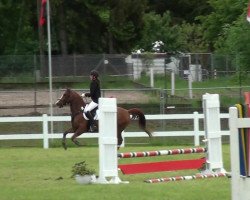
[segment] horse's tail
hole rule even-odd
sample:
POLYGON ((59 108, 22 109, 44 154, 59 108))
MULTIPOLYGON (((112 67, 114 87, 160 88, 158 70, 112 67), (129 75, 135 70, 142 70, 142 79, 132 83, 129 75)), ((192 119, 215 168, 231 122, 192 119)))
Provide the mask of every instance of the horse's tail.
POLYGON ((152 133, 146 128, 146 119, 144 114, 140 109, 136 108, 131 108, 133 109, 128 110, 129 114, 133 115, 132 116, 132 118, 139 118, 139 124, 140 128, 146 132, 149 136, 150 137, 152 137, 152 133))

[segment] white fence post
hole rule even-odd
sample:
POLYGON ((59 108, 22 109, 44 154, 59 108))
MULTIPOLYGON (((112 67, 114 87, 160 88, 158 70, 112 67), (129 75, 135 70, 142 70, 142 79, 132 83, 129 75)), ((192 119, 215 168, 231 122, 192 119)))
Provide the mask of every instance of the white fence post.
POLYGON ((99 119, 99 178, 97 179, 97 183, 106 184, 110 183, 117 184, 121 182, 121 181, 118 176, 118 171, 117 148, 117 111, 116 98, 100 98, 99 101, 99 110, 100 114, 99 119), (110 181, 107 180, 107 177, 111 177, 110 181))
POLYGON ((49 142, 48 127, 48 118, 47 114, 43 114, 43 147, 44 149, 48 149, 49 147, 49 142))
POLYGON ((208 150, 207 153, 207 159, 206 168, 210 173, 215 171, 218 172, 226 172, 223 167, 222 150, 221 133, 220 112, 220 108, 219 95, 217 94, 207 94, 203 95, 203 107, 205 132, 206 144, 208 150))
POLYGON ((194 127, 194 142, 195 146, 199 146, 200 144, 199 128, 199 121, 198 112, 194 112, 193 115, 194 113, 194 123, 193 121, 194 127))
POLYGON ((193 95, 192 86, 192 79, 191 72, 189 72, 188 77, 188 82, 189 94, 189 98, 192 99, 193 99, 193 95))
POLYGON ((154 86, 154 69, 152 68, 150 68, 150 87, 153 88, 154 86))
POLYGON ((175 94, 175 74, 173 70, 171 72, 171 95, 174 96, 175 94))

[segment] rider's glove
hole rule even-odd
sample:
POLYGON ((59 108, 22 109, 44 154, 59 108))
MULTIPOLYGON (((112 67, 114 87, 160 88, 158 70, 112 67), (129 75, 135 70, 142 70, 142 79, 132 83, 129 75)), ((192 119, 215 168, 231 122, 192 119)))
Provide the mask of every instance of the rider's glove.
POLYGON ((81 96, 84 97, 85 97, 85 93, 82 93, 81 96))

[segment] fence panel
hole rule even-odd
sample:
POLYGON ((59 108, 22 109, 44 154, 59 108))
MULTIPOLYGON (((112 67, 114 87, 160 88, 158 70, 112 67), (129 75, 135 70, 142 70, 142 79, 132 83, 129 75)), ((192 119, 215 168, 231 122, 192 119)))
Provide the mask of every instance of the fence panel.
MULTIPOLYGON (((51 121, 56 122, 60 121, 67 122, 71 120, 71 116, 47 116, 45 113, 43 116, 31 117, 0 117, 0 123, 4 123, 23 122, 25 123, 40 122, 43 124, 43 132, 36 134, 0 134, 0 140, 9 140, 32 139, 43 139, 43 148, 49 148, 49 139, 55 139, 62 138, 62 133, 49 133, 48 127, 51 121)), ((185 130, 177 131, 154 131, 154 137, 161 137, 176 136, 174 137, 183 136, 187 136, 194 137, 194 145, 199 147, 199 137, 205 135, 203 130, 200 130, 199 123, 197 122, 201 119, 204 119, 204 115, 196 112, 192 114, 181 114, 159 115, 147 115, 145 116, 147 120, 158 120, 189 119, 193 120, 193 124, 194 128, 190 131, 185 130)), ((126 132, 126 130, 123 134, 124 139, 130 137, 149 137, 145 132, 126 132)), ((81 138, 98 138, 98 133, 85 133, 78 137, 81 138)), ((220 116, 221 119, 225 118, 228 119, 230 114, 225 113, 221 113, 220 116)), ((221 135, 229 135, 229 130, 225 130, 221 131, 221 135)), ((69 137, 73 136, 70 132, 69 137)))

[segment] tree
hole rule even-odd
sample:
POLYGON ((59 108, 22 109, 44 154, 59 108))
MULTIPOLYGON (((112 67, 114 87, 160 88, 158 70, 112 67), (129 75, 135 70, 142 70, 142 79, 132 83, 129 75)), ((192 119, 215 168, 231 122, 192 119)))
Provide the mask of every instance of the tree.
MULTIPOLYGON (((152 47, 152 43, 159 40, 164 42, 164 51, 205 51, 224 50, 229 49, 229 42, 233 31, 228 31, 232 28, 236 29, 236 23, 239 17, 246 9, 247 0, 227 0, 222 2, 221 0, 207 0, 205 1, 193 0, 188 1, 184 0, 168 1, 162 0, 107 0, 77 0, 73 1, 61 0, 50 1, 51 7, 51 19, 52 53, 65 55, 75 53, 85 54, 90 53, 130 53, 133 48, 143 48, 149 52, 152 47), (227 46, 223 46, 223 40, 227 46)), ((41 52, 46 51, 46 25, 43 27, 44 31, 44 37, 39 30, 38 24, 39 4, 42 0, 32 1, 25 0, 21 1, 11 1, 3 0, 0 4, 0 54, 31 54, 39 52, 39 46, 41 47, 41 52), (39 45, 40 40, 42 44, 39 45)))
POLYGON ((229 0, 222 2, 218 0, 209 0, 210 5, 213 9, 212 13, 206 16, 198 17, 202 20, 202 25, 205 31, 204 33, 204 37, 210 44, 210 49, 220 54, 229 55, 233 55, 230 57, 234 58, 234 62, 238 68, 242 70, 246 70, 250 68, 249 64, 250 60, 249 56, 250 54, 250 36, 249 24, 246 19, 246 12, 248 0, 237 0, 239 1, 229 0))
POLYGON ((109 52, 112 53, 116 52, 121 53, 126 53, 130 52, 130 51, 133 46, 135 41, 139 39, 143 24, 143 17, 146 6, 146 0, 139 0, 135 1, 131 0, 110 0, 108 6, 110 10, 109 22, 108 23, 109 47, 109 52))
POLYGON ((188 23, 197 23, 196 21, 196 17, 200 15, 206 15, 210 13, 211 8, 207 1, 193 0, 177 0, 173 1, 159 0, 150 0, 149 3, 149 11, 153 11, 157 14, 163 15, 167 10, 169 11, 172 17, 174 23, 179 23, 179 24, 185 21, 188 23))
POLYGON ((231 25, 235 20, 237 20, 238 16, 242 14, 244 8, 246 7, 245 4, 247 0, 237 0, 239 1, 231 0, 223 1, 223 2, 219 0, 208 0, 208 2, 213 10, 207 15, 202 15, 196 18, 201 21, 204 32, 204 39, 209 42, 209 50, 212 51, 214 50, 214 46, 218 38, 222 33, 224 28, 231 25))
POLYGON ((175 51, 180 49, 181 45, 181 41, 177 40, 180 36, 180 30, 178 26, 176 25, 172 25, 171 22, 170 12, 165 12, 162 16, 153 12, 151 12, 144 15, 144 25, 142 31, 142 37, 134 48, 137 49, 143 49, 146 51, 151 51, 152 49, 152 44, 156 41, 161 41, 164 43, 163 50, 166 52, 170 52, 175 51))
POLYGON ((115 0, 103 1, 81 0, 75 1, 57 0, 53 5, 53 17, 56 23, 53 25, 56 29, 58 41, 60 42, 61 46, 60 53, 66 52, 73 53, 71 52, 82 53, 125 53, 129 51, 133 45, 135 40, 139 39, 142 22, 142 18, 146 5, 145 0, 140 0, 136 1, 130 0, 115 0), (68 46, 68 51, 65 50, 68 46))
POLYGON ((203 36, 204 30, 203 30, 201 25, 199 24, 192 23, 192 24, 183 22, 180 26, 180 30, 181 34, 180 33, 179 41, 181 41, 181 46, 180 50, 184 52, 189 52, 193 53, 200 52, 207 52, 208 46, 207 42, 204 40, 203 36))
POLYGON ((227 28, 225 28, 223 33, 218 40, 215 45, 216 49, 216 52, 224 54, 231 54, 235 57, 235 61, 238 68, 242 70, 249 70, 250 68, 250 37, 250 26, 248 21, 246 21, 246 12, 244 12, 232 25, 227 28))
POLYGON ((1 1, 0 6, 0 44, 1 42, 0 50, 0 54, 8 54, 6 55, 13 54, 33 54, 37 51, 38 45, 37 35, 36 34, 34 25, 33 27, 33 22, 36 21, 36 15, 32 10, 36 9, 36 3, 31 3, 27 0, 23 0, 22 3, 15 1, 1 1))

